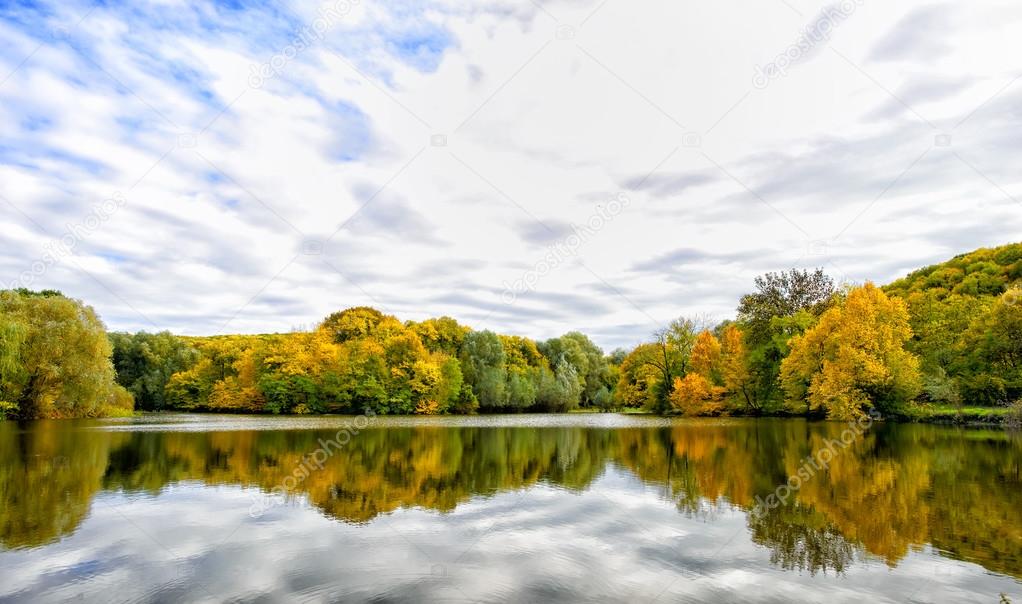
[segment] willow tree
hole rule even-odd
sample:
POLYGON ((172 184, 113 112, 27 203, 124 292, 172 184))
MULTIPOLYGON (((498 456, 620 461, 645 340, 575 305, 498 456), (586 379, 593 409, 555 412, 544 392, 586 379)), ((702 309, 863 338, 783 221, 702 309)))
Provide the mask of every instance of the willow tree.
POLYGON ((53 292, 18 291, 0 291, 0 401, 4 402, 4 414, 24 419, 96 416, 131 412, 133 402, 129 393, 115 383, 115 374, 111 359, 111 346, 104 327, 92 308, 53 292))

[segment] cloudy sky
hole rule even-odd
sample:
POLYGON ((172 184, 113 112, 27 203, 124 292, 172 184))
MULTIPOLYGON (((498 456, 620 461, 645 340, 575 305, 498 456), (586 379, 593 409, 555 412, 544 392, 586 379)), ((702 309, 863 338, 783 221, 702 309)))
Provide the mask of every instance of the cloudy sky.
POLYGON ((663 322, 683 313, 728 318, 757 273, 793 267, 822 266, 838 280, 883 282, 961 252, 1022 239, 1022 178, 1017 159, 1022 143, 1022 7, 1014 0, 962 3, 784 0, 705 2, 594 0, 223 2, 136 1, 39 3, 23 0, 0 7, 0 273, 6 285, 59 289, 92 304, 111 328, 201 334, 284 331, 314 324, 332 310, 367 303, 409 320, 448 314, 473 326, 543 338, 580 328, 605 347, 635 344, 663 322))

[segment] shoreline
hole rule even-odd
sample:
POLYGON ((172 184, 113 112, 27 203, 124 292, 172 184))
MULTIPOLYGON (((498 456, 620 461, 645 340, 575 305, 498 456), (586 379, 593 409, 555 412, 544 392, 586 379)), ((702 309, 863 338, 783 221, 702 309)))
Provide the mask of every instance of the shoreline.
MULTIPOLYGON (((420 414, 395 414, 377 415, 377 417, 400 418, 446 418, 540 416, 599 415, 617 415, 671 420, 678 419, 703 420, 728 419, 755 420, 802 420, 810 423, 843 422, 822 417, 808 417, 804 414, 779 413, 761 414, 724 414, 712 416, 687 416, 680 414, 661 414, 637 409, 619 410, 577 409, 566 412, 525 411, 518 413, 497 412, 491 413, 426 415, 420 414)), ((924 424, 979 428, 1000 428, 1008 430, 1008 408, 1002 407, 985 408, 981 407, 964 408, 960 411, 931 407, 878 419, 878 423, 897 424, 924 424)), ((171 409, 163 410, 136 411, 132 415, 85 418, 49 418, 41 421, 69 419, 128 419, 149 416, 207 415, 292 419, 297 418, 361 417, 359 413, 279 414, 200 409, 190 410, 171 409)), ((7 420, 18 424, 19 420, 7 420)))

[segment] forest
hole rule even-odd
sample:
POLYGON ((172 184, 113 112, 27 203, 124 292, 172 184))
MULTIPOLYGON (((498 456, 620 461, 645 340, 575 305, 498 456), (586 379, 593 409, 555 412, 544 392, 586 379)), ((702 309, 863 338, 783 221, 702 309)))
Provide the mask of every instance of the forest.
POLYGON ((108 333, 92 308, 54 291, 0 291, 0 416, 15 419, 93 417, 168 410, 287 414, 351 413, 400 414, 452 414, 632 409, 668 415, 788 415, 847 420, 874 410, 885 417, 924 419, 926 409, 1013 409, 1004 416, 1018 418, 1022 385, 1022 243, 975 251, 917 271, 882 288, 870 283, 838 286, 824 271, 792 270, 761 275, 739 302, 735 319, 715 324, 684 316, 661 328, 634 349, 605 352, 579 331, 542 341, 472 329, 448 317, 405 322, 370 307, 354 307, 329 315, 312 331, 281 334, 186 337, 167 333, 108 333))

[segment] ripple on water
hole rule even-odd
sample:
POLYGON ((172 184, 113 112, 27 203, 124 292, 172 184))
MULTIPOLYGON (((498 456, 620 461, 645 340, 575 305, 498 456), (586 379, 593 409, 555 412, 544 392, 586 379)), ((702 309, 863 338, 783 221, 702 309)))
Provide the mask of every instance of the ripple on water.
MULTIPOLYGON (((89 420, 82 423, 84 428, 108 431, 191 431, 195 432, 281 430, 328 430, 349 427, 356 421, 364 426, 365 416, 329 415, 317 416, 282 416, 170 413, 147 413, 136 417, 89 420)), ((706 420, 689 420, 648 415, 609 413, 568 413, 564 414, 530 414, 454 416, 373 416, 369 419, 371 428, 403 427, 491 427, 560 428, 569 427, 610 429, 664 427, 687 421, 698 421, 707 423, 740 422, 745 420, 728 419, 706 420)))

